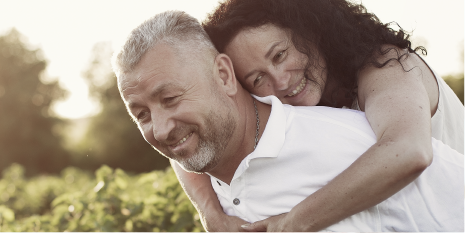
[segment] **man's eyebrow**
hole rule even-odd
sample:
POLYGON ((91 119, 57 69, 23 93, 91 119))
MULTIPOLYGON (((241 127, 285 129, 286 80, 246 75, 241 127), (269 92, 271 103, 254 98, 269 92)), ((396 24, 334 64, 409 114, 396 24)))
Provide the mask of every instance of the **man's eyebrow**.
POLYGON ((160 85, 153 90, 152 90, 150 94, 150 98, 153 99, 157 97, 162 92, 166 89, 170 87, 176 87, 176 85, 170 82, 168 83, 164 83, 160 85))
MULTIPOLYGON (((155 89, 150 92, 150 98, 153 99, 157 97, 162 92, 169 87, 176 87, 176 85, 172 83, 163 83, 155 88, 155 89)), ((137 103, 131 102, 129 103, 128 104, 128 108, 131 109, 141 106, 137 103)))
POLYGON ((128 102, 128 109, 130 113, 132 110, 133 109, 139 107, 139 104, 132 102, 128 102))

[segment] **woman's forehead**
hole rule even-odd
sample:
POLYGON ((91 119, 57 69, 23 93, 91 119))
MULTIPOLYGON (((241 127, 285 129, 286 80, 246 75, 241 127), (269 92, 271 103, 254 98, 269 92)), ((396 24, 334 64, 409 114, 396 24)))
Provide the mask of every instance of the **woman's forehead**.
POLYGON ((259 38, 263 40, 264 39, 273 39, 277 37, 281 37, 284 38, 289 36, 288 30, 279 27, 272 24, 264 24, 264 25, 257 27, 251 28, 253 27, 246 28, 240 31, 236 36, 237 37, 241 37, 245 39, 249 39, 259 38))

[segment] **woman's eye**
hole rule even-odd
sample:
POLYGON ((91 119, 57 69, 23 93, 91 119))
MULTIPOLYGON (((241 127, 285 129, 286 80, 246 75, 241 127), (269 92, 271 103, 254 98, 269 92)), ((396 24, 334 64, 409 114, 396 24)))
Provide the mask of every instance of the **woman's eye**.
POLYGON ((279 61, 280 59, 284 57, 285 53, 287 50, 281 50, 283 51, 279 51, 275 56, 274 59, 275 61, 279 61))
POLYGON ((259 75, 254 81, 253 85, 254 87, 260 84, 261 79, 262 81, 263 75, 259 75))

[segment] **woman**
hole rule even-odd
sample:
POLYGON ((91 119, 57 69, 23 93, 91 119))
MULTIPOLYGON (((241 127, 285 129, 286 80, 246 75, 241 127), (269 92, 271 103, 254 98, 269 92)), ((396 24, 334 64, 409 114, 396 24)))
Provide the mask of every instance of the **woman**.
POLYGON ((209 177, 188 174, 175 167, 181 183, 203 216, 207 230, 231 231, 245 230, 258 231, 317 231, 353 214, 378 204, 410 183, 432 162, 431 135, 463 154, 463 106, 449 87, 428 66, 414 51, 427 52, 421 47, 412 50, 409 36, 401 30, 396 31, 383 24, 372 14, 367 13, 363 6, 340 0, 289 0, 230 0, 221 4, 203 25, 218 50, 230 56, 235 68, 236 77, 247 90, 259 96, 275 95, 284 103, 295 105, 322 105, 334 107, 351 107, 364 111, 379 141, 374 145, 346 170, 324 187, 307 198, 288 213, 239 228, 244 221, 224 214, 210 185, 209 177))

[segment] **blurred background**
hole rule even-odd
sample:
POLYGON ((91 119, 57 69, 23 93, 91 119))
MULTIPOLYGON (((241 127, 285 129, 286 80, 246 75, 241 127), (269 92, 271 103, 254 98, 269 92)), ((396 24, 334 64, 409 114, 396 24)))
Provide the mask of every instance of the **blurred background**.
MULTIPOLYGON (((168 10, 183 10, 202 21, 217 5, 218 0, 191 1, 187 0, 153 1, 60 1, 56 0, 28 1, 23 0, 11 1, 0 0, 0 171, 3 175, 0 181, 0 231, 78 230, 83 231, 148 231, 161 230, 178 231, 185 230, 192 231, 203 230, 195 211, 177 184, 176 178, 170 169, 168 160, 161 156, 146 143, 127 113, 120 98, 110 64, 110 58, 114 50, 121 45, 130 31, 146 19, 160 12, 168 10), (177 208, 168 210, 167 187, 176 190, 177 208), (130 186, 137 183, 134 189, 146 190, 137 194, 130 190, 130 186), (96 203, 101 203, 102 214, 98 215, 97 207, 91 207, 96 203), (160 208, 147 210, 146 203, 160 208), (83 195, 84 190, 89 190, 90 195, 83 195)), ((464 0, 437 1, 431 0, 394 0, 390 1, 362 0, 368 11, 373 12, 385 23, 394 21, 412 34, 413 45, 426 47, 428 54, 425 59, 432 68, 445 79, 463 102, 464 34, 464 0)))

